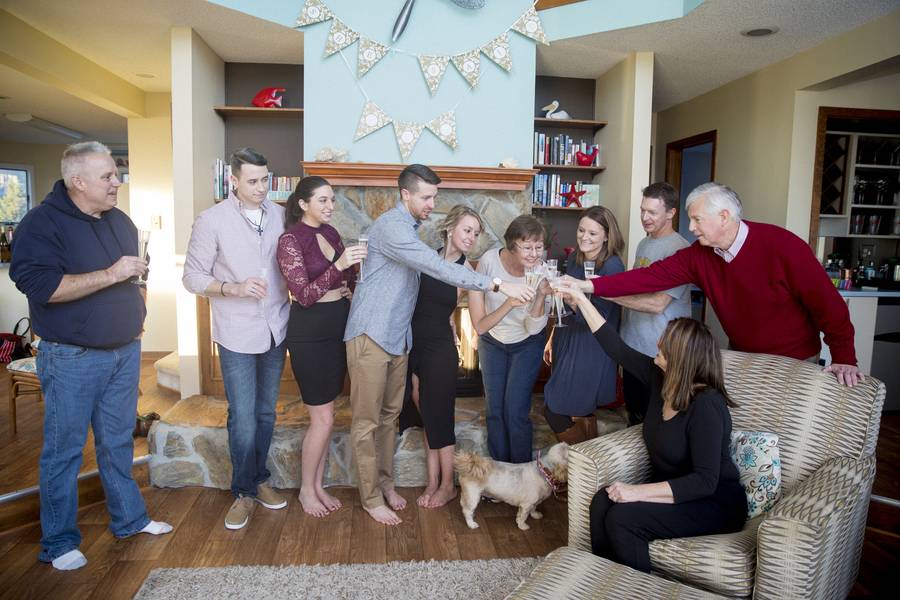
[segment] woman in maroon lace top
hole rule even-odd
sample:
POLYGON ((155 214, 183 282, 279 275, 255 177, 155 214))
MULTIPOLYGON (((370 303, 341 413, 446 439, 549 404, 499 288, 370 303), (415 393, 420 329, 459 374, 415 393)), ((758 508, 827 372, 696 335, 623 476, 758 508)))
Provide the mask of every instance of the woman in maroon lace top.
POLYGON ((286 203, 285 232, 279 240, 277 258, 280 269, 286 280, 292 299, 286 340, 293 371, 310 416, 310 425, 302 443, 301 487, 299 499, 305 512, 319 518, 341 507, 340 502, 325 491, 322 485, 326 449, 329 443, 334 417, 334 400, 342 390, 346 372, 345 346, 342 340, 349 310, 350 291, 348 284, 352 278, 352 267, 365 258, 366 250, 363 246, 352 246, 345 249, 335 228, 328 224, 335 209, 334 193, 328 182, 320 177, 306 177, 301 180, 286 203))

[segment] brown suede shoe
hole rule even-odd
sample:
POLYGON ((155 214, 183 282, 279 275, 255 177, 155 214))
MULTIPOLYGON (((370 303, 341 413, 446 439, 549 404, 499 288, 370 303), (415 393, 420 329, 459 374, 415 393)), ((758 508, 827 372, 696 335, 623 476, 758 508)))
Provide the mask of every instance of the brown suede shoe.
POLYGON ((257 490, 257 497, 254 499, 266 508, 274 510, 283 508, 288 505, 286 499, 276 492, 267 484, 259 484, 257 490))
POLYGON ((225 527, 230 530, 238 530, 246 526, 255 507, 254 499, 250 497, 240 497, 235 499, 225 518, 225 527))

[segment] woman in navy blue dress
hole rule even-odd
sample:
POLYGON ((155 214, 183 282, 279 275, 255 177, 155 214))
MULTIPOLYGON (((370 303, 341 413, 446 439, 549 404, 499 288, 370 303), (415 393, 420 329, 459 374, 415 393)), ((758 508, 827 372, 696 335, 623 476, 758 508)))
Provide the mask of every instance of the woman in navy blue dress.
MULTIPOLYGON (((572 444, 597 436, 595 409, 616 402, 617 363, 597 344, 581 312, 576 309, 564 321, 566 327, 554 329, 552 335, 545 348, 544 359, 552 368, 551 376, 544 389, 545 418, 559 440, 572 444)), ((604 276, 623 272, 625 268, 620 256, 625 245, 613 212, 604 207, 593 207, 585 210, 579 221, 576 237, 578 248, 567 260, 566 275, 585 280, 585 261, 594 261, 594 276, 604 276)), ((617 303, 591 296, 590 301, 607 322, 607 327, 618 330, 621 310, 617 303)))

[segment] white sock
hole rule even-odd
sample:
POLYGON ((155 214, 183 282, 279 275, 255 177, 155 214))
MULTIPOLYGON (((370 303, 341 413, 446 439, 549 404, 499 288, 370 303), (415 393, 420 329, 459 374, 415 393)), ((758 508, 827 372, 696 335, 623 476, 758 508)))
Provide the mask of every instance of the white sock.
POLYGON ((165 534, 170 532, 174 529, 170 524, 163 522, 151 521, 138 533, 148 533, 154 535, 158 535, 165 534))
POLYGON ((52 560, 52 566, 57 569, 65 571, 79 569, 87 564, 87 559, 78 549, 74 549, 52 560))

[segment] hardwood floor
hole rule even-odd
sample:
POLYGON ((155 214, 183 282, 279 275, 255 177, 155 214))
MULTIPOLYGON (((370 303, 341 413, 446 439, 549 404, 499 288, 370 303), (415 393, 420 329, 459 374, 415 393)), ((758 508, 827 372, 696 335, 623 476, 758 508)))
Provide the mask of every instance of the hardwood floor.
MULTIPOLYGON (((441 510, 424 510, 414 504, 420 489, 400 489, 410 505, 402 514, 405 523, 392 529, 379 526, 364 513, 355 489, 339 488, 334 491, 345 507, 324 520, 305 516, 292 489, 288 508, 276 512, 257 507, 249 527, 232 533, 221 526, 232 499, 227 492, 202 488, 160 489, 145 487, 144 494, 151 517, 173 523, 175 532, 161 537, 142 535, 119 541, 108 532, 105 505, 95 497, 84 498, 79 518, 87 567, 65 574, 37 561, 41 528, 34 522, 0 533, 0 599, 38 598, 131 598, 152 568, 242 565, 275 565, 385 562, 397 560, 441 560, 539 556, 567 543, 567 505, 551 498, 542 507, 545 519, 530 522, 530 531, 516 529, 513 506, 482 503, 475 514, 481 528, 471 531, 464 523, 457 499, 441 510)), ((0 366, 0 494, 37 484, 37 461, 40 450, 42 407, 34 398, 20 402, 18 436, 12 436, 7 411, 8 373, 0 366)), ((872 502, 858 579, 850 598, 866 598, 889 596, 900 562, 900 509, 872 502)), ((878 447, 878 470, 872 493, 900 499, 900 414, 884 415, 878 447)), ((177 394, 156 387, 151 358, 142 364, 142 390, 138 410, 163 412, 177 400, 177 394)), ((96 467, 91 440, 85 447, 83 471, 96 467)), ((146 453, 146 440, 136 440, 135 455, 146 453)), ((135 477, 146 484, 146 467, 135 477)))

